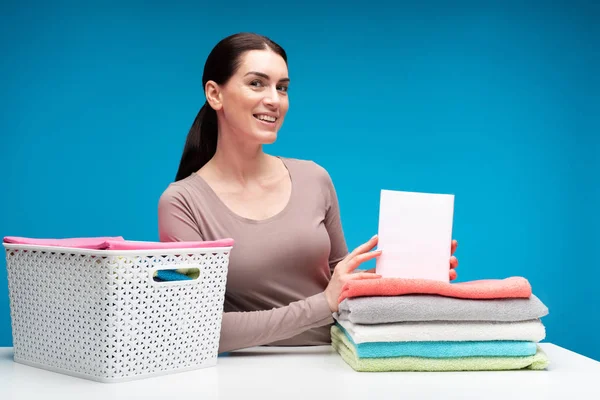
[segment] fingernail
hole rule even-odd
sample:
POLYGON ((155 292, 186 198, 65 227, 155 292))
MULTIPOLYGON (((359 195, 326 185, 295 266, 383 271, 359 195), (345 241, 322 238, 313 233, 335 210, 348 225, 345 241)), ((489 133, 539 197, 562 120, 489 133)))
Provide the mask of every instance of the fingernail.
POLYGON ((376 238, 378 236, 376 233, 371 239, 371 240, 376 238))

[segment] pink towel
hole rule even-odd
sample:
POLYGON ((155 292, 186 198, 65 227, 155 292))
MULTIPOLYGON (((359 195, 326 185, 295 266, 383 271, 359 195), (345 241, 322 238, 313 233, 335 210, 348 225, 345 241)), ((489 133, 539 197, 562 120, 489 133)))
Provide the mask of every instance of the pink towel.
POLYGON ((140 250, 163 249, 200 248, 228 247, 233 246, 234 240, 229 238, 213 241, 164 242, 132 241, 126 240, 122 237, 96 237, 76 238, 54 239, 42 239, 8 236, 3 238, 5 243, 59 247, 87 249, 112 250, 140 250))
POLYGON ((476 280, 458 283, 453 283, 422 279, 381 278, 349 280, 343 287, 338 302, 340 303, 346 298, 366 296, 393 296, 409 294, 426 294, 469 299, 527 298, 531 297, 532 289, 528 280, 522 277, 510 277, 505 279, 476 280))
POLYGON ((29 238, 12 236, 4 237, 4 243, 15 244, 50 246, 90 249, 105 249, 109 246, 108 241, 124 241, 124 238, 120 236, 116 237, 88 237, 72 238, 50 239, 29 238))
POLYGON ((230 238, 212 241, 196 241, 164 242, 122 241, 115 241, 111 240, 107 241, 108 245, 107 250, 140 250, 163 249, 203 248, 230 247, 234 245, 234 240, 230 238))

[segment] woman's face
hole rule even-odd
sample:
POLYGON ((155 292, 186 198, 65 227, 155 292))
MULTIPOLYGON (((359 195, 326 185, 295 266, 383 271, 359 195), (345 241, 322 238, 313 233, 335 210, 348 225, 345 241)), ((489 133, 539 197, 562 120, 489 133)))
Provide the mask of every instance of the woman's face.
POLYGON ((276 141, 277 133, 282 125, 289 106, 288 93, 287 93, 289 81, 287 65, 282 57, 270 50, 253 50, 243 54, 240 66, 237 71, 226 84, 220 87, 219 96, 221 108, 218 112, 220 119, 220 127, 243 140, 249 140, 258 144, 268 144, 276 141))

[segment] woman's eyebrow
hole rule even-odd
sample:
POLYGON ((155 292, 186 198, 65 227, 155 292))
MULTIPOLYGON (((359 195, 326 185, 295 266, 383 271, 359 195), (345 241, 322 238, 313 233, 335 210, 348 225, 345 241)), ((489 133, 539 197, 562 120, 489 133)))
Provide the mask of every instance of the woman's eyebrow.
MULTIPOLYGON (((251 71, 247 73, 246 72, 245 76, 250 75, 256 75, 268 80, 271 78, 266 74, 261 72, 251 71)), ((290 82, 290 78, 283 78, 278 81, 280 82, 290 82)))

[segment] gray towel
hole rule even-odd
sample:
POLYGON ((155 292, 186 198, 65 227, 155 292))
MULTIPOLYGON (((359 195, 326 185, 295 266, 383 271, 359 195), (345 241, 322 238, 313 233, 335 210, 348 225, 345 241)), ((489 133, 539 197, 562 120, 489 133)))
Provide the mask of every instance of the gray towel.
POLYGON ((533 293, 529 299, 521 298, 493 299, 465 299, 434 295, 427 295, 418 294, 414 295, 357 297, 344 299, 339 306, 338 319, 347 320, 357 324, 374 324, 413 321, 522 321, 540 318, 548 314, 548 308, 533 293))

